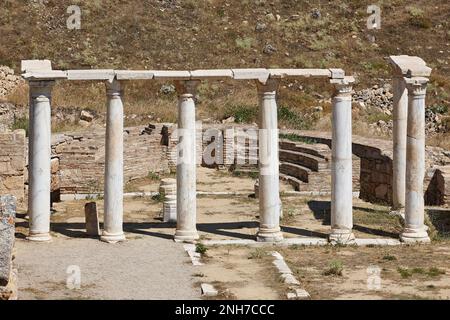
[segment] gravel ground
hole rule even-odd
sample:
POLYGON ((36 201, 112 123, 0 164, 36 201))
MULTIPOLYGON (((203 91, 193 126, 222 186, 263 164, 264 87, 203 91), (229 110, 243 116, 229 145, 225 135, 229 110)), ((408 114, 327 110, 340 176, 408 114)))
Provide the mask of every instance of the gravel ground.
POLYGON ((196 299, 200 298, 200 287, 194 283, 193 276, 195 270, 182 246, 169 240, 155 237, 148 237, 129 240, 123 243, 115 244, 106 244, 95 239, 83 238, 61 238, 55 237, 51 243, 31 243, 25 240, 17 239, 16 244, 16 261, 19 271, 19 299, 196 299), (69 266, 79 266, 81 273, 81 289, 69 289, 66 285, 66 280, 70 275, 67 271, 69 266))

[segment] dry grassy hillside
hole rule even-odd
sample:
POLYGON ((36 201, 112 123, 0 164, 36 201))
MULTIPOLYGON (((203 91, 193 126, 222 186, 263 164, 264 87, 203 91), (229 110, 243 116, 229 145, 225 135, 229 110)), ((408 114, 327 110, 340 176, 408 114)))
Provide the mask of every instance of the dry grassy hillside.
MULTIPOLYGON (((51 59, 55 68, 106 68, 171 69, 241 67, 341 67, 358 78, 357 89, 369 87, 390 77, 390 70, 385 58, 392 54, 420 55, 434 68, 428 105, 445 109, 450 105, 450 3, 446 0, 417 0, 411 1, 389 0, 378 1, 278 0, 127 0, 123 1, 41 0, 32 1, 0 0, 0 63, 13 67, 18 71, 21 59, 51 59), (382 8, 381 30, 367 31, 367 6, 374 3, 382 8), (66 29, 67 6, 78 4, 82 10, 81 30, 66 29)), ((238 114, 243 121, 254 121, 256 96, 253 84, 238 86, 234 83, 203 83, 199 93, 199 117, 215 119, 238 114)), ((321 105, 326 116, 329 108, 326 103, 331 88, 322 82, 284 83, 281 89, 280 104, 283 108, 281 119, 287 126, 312 127, 317 120, 310 112, 321 105)), ((127 90, 127 107, 129 112, 154 114, 154 118, 173 121, 175 116, 175 96, 159 93, 161 83, 133 83, 127 90)), ((55 95, 55 105, 103 110, 104 89, 101 84, 58 85, 55 95)), ((14 103, 27 104, 23 89, 10 98, 14 103)))

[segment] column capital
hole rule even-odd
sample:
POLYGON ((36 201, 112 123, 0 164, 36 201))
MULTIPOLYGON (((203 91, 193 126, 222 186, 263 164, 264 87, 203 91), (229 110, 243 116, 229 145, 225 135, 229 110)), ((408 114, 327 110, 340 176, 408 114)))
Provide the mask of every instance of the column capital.
POLYGON ((351 76, 347 76, 342 79, 332 79, 331 78, 330 83, 334 85, 336 90, 335 95, 340 96, 351 96, 353 83, 355 82, 355 78, 351 76))
POLYGON ((264 83, 263 83, 258 80, 256 81, 258 93, 260 94, 271 93, 275 94, 278 89, 279 84, 279 80, 277 79, 269 79, 264 83))
POLYGON ((123 81, 113 80, 111 81, 105 81, 107 97, 108 96, 122 96, 123 94, 123 90, 124 86, 123 81))
POLYGON ((175 81, 175 84, 176 90, 179 96, 187 95, 191 96, 195 95, 197 91, 197 87, 200 85, 201 81, 199 80, 177 80, 179 81, 175 81))
POLYGON ((408 94, 414 96, 419 96, 424 95, 426 94, 426 90, 429 79, 424 77, 415 77, 411 78, 405 78, 406 86, 408 90, 408 94))

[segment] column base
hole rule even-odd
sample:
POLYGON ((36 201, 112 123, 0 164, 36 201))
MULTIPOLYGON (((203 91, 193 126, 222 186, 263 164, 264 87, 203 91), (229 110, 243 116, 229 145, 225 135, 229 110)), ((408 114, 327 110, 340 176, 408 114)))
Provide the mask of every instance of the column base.
POLYGON ((336 245, 341 245, 354 244, 355 242, 355 237, 351 230, 333 229, 332 230, 328 237, 328 240, 331 244, 336 245))
POLYGON ((200 238, 198 233, 197 230, 176 230, 174 237, 174 241, 177 242, 188 242, 192 243, 199 239, 200 238))
POLYGON ((126 238, 123 232, 121 233, 113 234, 103 231, 103 232, 100 238, 101 241, 109 243, 114 243, 121 242, 126 240, 126 238))
POLYGON ((425 228, 421 229, 406 229, 401 233, 400 238, 401 241, 407 244, 422 243, 430 243, 431 241, 425 228))
POLYGON ((26 239, 30 241, 39 242, 50 242, 52 239, 51 235, 48 233, 38 233, 32 234, 30 233, 27 237, 26 239))
POLYGON ((257 241, 260 242, 279 242, 283 240, 283 235, 280 229, 266 229, 260 228, 256 236, 257 241))

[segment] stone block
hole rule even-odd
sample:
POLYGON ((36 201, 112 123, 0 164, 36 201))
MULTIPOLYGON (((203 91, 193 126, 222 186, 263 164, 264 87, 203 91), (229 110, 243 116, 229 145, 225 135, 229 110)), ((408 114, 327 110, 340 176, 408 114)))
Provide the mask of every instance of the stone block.
POLYGON ((167 70, 161 71, 163 70, 154 70, 156 71, 152 71, 154 76, 154 79, 175 80, 188 80, 192 77, 189 71, 183 71, 167 70))
POLYGON ((401 55, 399 56, 390 56, 389 59, 395 70, 398 74, 409 77, 427 77, 431 75, 432 69, 427 66, 425 61, 421 58, 416 56, 401 55))
POLYGON ((52 70, 51 61, 49 60, 22 60, 21 63, 21 72, 33 71, 37 71, 37 70, 41 71, 46 70, 44 71, 52 70))
POLYGON ((70 80, 104 80, 112 81, 114 79, 115 75, 115 74, 114 70, 110 69, 98 69, 94 70, 68 70, 67 73, 67 79, 70 80))
POLYGON ((332 75, 330 69, 268 69, 270 74, 270 78, 283 78, 304 77, 325 77, 330 78, 332 75))
POLYGON ((329 70, 331 75, 331 78, 334 79, 344 79, 345 75, 345 71, 341 69, 334 68, 330 68, 329 70))
POLYGON ((201 285, 202 295, 208 297, 213 297, 218 295, 218 291, 210 284, 202 283, 201 285))
POLYGON ((251 69, 232 69, 233 74, 233 78, 237 80, 257 80, 261 82, 262 83, 266 83, 270 75, 269 70, 262 68, 255 68, 251 69))
POLYGON ((16 205, 16 197, 9 195, 0 196, 0 286, 6 286, 8 283, 10 278, 12 265, 12 258, 15 236, 15 227, 16 205))
POLYGON ((142 70, 135 71, 123 70, 116 70, 115 72, 117 80, 149 80, 154 78, 154 74, 152 71, 142 70))
POLYGON ((95 202, 90 202, 85 204, 85 209, 86 229, 86 233, 91 236, 100 236, 100 232, 98 216, 97 207, 95 202))
POLYGON ((195 70, 190 72, 191 74, 191 78, 194 79, 220 79, 233 78, 233 73, 231 69, 213 69, 209 70, 195 70))

